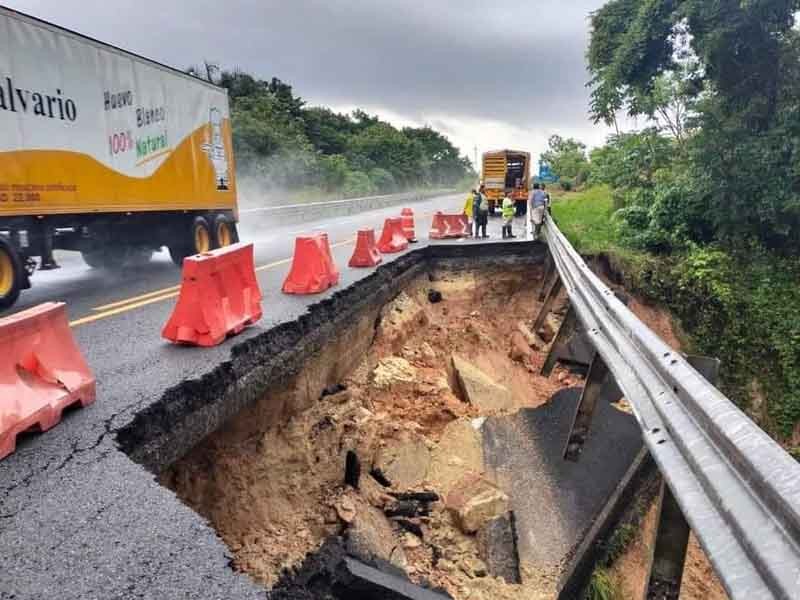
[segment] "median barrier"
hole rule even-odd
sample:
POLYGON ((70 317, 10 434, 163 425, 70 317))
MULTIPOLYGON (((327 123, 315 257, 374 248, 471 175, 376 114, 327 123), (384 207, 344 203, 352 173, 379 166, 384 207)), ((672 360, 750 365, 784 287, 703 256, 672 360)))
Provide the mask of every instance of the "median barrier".
POLYGON ((239 212, 245 222, 255 223, 261 218, 268 223, 279 222, 284 225, 292 223, 299 223, 306 224, 312 221, 334 217, 340 218, 346 216, 363 213, 367 211, 411 204, 447 194, 454 193, 454 189, 442 189, 420 192, 410 192, 350 199, 341 199, 307 203, 265 207, 255 206, 241 206, 239 212))
POLYGON ((401 218, 388 218, 385 221, 381 236, 377 244, 378 250, 384 254, 400 252, 408 248, 408 241, 403 230, 401 218))
POLYGON ((86 406, 94 402, 96 395, 95 379, 75 342, 67 320, 65 303, 48 302, 0 319, 0 345, 2 352, 0 359, 0 460, 15 451, 17 435, 26 431, 46 431, 59 423, 66 408, 77 405, 86 406))
POLYGON ((282 292, 289 294, 313 294, 322 292, 339 283, 339 274, 332 257, 327 234, 321 233, 312 236, 298 237, 295 241, 295 249, 291 268, 282 286, 282 292))
POLYGON ((437 211, 434 215, 429 235, 430 239, 439 239, 452 238, 469 237, 470 233, 468 220, 466 214, 445 214, 437 211))
POLYGON ((172 342, 206 347, 218 345, 229 335, 237 334, 247 326, 259 320, 262 315, 261 294, 255 274, 253 251, 253 245, 238 243, 215 250, 184 258, 182 280, 179 297, 172 314, 162 331, 162 337, 172 342))
POLYGON ((410 208, 402 208, 401 215, 402 229, 407 240, 411 243, 416 243, 414 216, 413 210, 410 208))
POLYGON ((358 230, 355 250, 348 264, 349 267, 360 268, 377 266, 382 260, 380 253, 377 248, 373 229, 358 230))

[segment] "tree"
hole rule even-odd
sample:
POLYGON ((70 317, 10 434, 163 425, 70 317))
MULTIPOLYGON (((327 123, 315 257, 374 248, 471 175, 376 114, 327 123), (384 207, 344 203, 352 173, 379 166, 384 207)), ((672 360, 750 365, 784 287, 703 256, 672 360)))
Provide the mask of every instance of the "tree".
POLYGON ((342 189, 350 172, 349 164, 344 156, 338 154, 319 157, 318 162, 321 173, 321 179, 324 189, 328 191, 333 191, 342 189))
POLYGON ((461 156, 457 148, 442 134, 427 126, 422 128, 404 128, 403 132, 406 137, 420 143, 428 163, 427 172, 425 178, 426 182, 436 185, 451 185, 462 179, 467 172, 471 170, 471 164, 468 158, 461 156))
POLYGON ((548 141, 548 150, 542 154, 541 159, 550 166, 554 174, 561 178, 573 180, 580 185, 588 178, 589 170, 589 165, 586 154, 586 146, 581 142, 572 138, 565 139, 558 135, 552 135, 548 141))
POLYGON ((623 106, 632 115, 654 119, 684 147, 683 158, 694 196, 686 205, 705 207, 704 220, 713 224, 714 238, 730 245, 756 241, 781 252, 797 252, 800 247, 800 180, 796 165, 800 163, 800 115, 796 109, 800 88, 800 36, 794 27, 800 0, 717 0, 612 0, 592 15, 592 36, 588 56, 592 80, 591 111, 595 120, 609 122, 623 106))
POLYGON ((352 120, 346 115, 338 114, 325 107, 304 108, 303 117, 306 135, 317 150, 323 154, 327 155, 344 154, 347 149, 348 140, 354 128, 352 120))
POLYGON ((379 122, 364 129, 350 140, 347 158, 358 168, 367 172, 376 167, 382 167, 391 172, 396 181, 405 186, 421 179, 428 165, 423 146, 419 141, 410 139, 401 132, 386 123, 379 122))
MULTIPOLYGON (((228 90, 237 167, 241 173, 258 176, 265 187, 276 186, 287 188, 310 186, 321 187, 327 191, 354 194, 358 191, 390 191, 430 183, 452 185, 471 171, 468 161, 459 157, 456 148, 442 135, 430 128, 401 130, 362 110, 356 110, 351 115, 338 113, 324 107, 307 107, 303 99, 295 95, 292 86, 276 78, 261 80, 239 69, 214 71, 213 80, 228 90)), ((203 74, 203 68, 196 67, 192 72, 203 74)))

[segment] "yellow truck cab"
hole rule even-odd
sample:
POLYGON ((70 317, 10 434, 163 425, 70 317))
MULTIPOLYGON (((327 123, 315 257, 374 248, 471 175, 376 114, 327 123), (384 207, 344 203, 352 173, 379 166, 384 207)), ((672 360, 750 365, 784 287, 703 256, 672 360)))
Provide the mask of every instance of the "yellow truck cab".
POLYGON ((153 252, 167 246, 174 262, 180 266, 184 257, 237 241, 237 201, 228 97, 226 90, 161 64, 0 6, 0 29, 3 33, 4 52, 14 60, 0 62, 0 308, 11 307, 38 267, 46 266, 53 249, 79 251, 90 267, 112 269, 149 262, 153 252))

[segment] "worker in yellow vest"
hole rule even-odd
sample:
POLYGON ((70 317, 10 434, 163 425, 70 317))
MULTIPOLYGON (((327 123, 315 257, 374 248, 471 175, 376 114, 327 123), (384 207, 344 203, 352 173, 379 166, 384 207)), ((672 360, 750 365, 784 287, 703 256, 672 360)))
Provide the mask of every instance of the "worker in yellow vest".
POLYGON ((512 239, 516 237, 512 232, 512 225, 515 214, 515 205, 513 200, 506 194, 502 202, 502 220, 503 218, 502 235, 503 239, 512 239))
POLYGON ((465 214, 467 218, 468 223, 468 227, 471 237, 473 229, 473 210, 474 194, 477 193, 474 189, 472 192, 467 195, 463 209, 463 214, 465 214))

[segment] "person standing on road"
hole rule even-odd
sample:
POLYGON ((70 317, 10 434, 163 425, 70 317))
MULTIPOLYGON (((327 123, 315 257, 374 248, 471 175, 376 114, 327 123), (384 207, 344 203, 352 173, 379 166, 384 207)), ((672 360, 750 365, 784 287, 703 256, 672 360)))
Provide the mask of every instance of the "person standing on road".
POLYGON ((473 209, 474 199, 477 192, 474 188, 469 195, 468 193, 463 209, 463 213, 466 215, 469 231, 470 238, 473 233, 473 219, 474 213, 473 209))
POLYGON ((486 230, 488 222, 489 208, 489 202, 487 196, 482 192, 484 188, 482 186, 475 196, 475 201, 473 204, 473 211, 475 223, 475 237, 487 238, 488 236, 486 230))
POLYGON ((534 227, 533 239, 538 240, 544 220, 547 203, 547 198, 545 193, 540 187, 540 183, 535 183, 530 202, 531 206, 531 222, 534 227))
POLYGON ((478 190, 473 190, 472 201, 472 210, 474 229, 474 236, 475 238, 479 237, 479 223, 480 207, 482 199, 482 193, 478 190))
POLYGON ((512 239, 516 237, 512 231, 512 226, 515 213, 515 202, 506 194, 502 203, 502 211, 503 225, 502 229, 503 235, 503 240, 508 238, 512 239))
POLYGON ((541 188, 545 195, 546 199, 546 209, 549 214, 551 214, 551 198, 549 192, 547 192, 546 188, 546 184, 542 183, 541 188))

